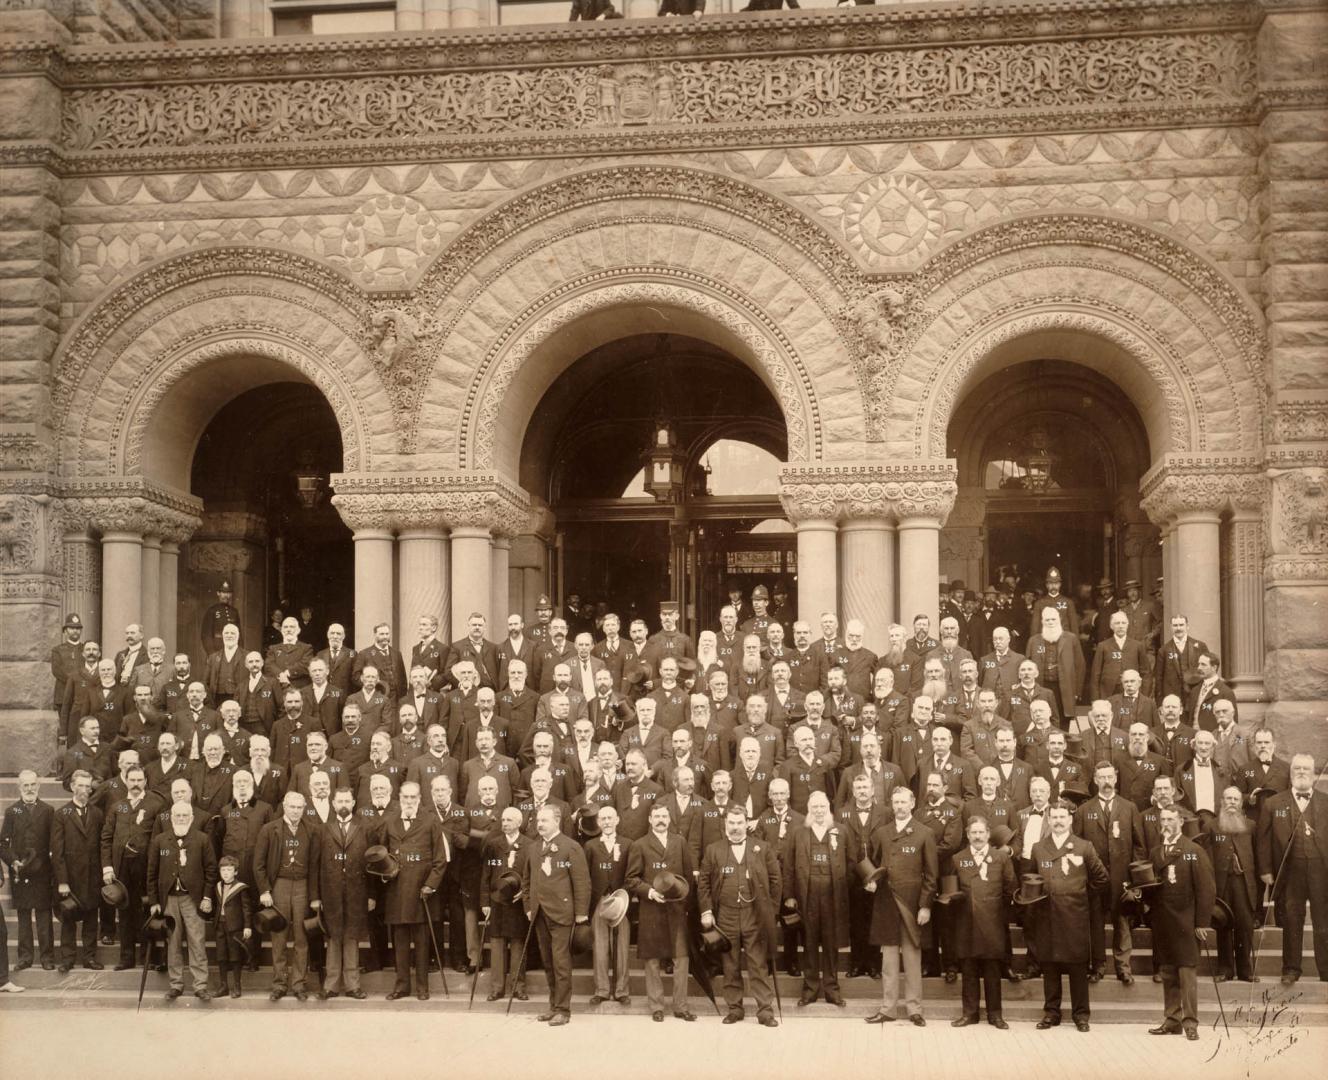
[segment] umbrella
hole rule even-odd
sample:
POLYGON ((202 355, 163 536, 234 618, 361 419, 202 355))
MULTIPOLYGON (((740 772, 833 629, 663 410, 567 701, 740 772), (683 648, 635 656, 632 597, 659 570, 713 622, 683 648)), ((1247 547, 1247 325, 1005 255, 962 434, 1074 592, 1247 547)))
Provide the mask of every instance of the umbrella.
POLYGON ((480 974, 483 965, 484 947, 490 920, 489 918, 485 918, 480 927, 479 956, 480 963, 475 964, 476 969, 472 979, 470 991, 468 1009, 472 1008, 480 974))

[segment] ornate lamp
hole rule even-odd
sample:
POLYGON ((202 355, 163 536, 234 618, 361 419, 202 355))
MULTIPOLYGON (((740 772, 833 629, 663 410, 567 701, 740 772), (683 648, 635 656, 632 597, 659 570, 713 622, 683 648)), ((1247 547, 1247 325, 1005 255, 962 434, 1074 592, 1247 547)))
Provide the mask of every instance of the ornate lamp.
POLYGON ((325 479, 322 473, 314 467, 312 454, 304 450, 299 455, 296 468, 293 473, 297 497, 305 510, 312 510, 318 506, 322 499, 325 479))
POLYGON ((1027 457, 1025 483, 1028 490, 1040 494, 1046 492, 1051 480, 1052 457, 1047 448, 1048 435, 1043 429, 1036 429, 1029 434, 1029 442, 1033 448, 1027 457))
POLYGON ((674 503, 680 501, 683 492, 685 461, 677 449, 676 434, 667 418, 661 417, 655 422, 652 445, 648 455, 647 487, 659 502, 674 503))

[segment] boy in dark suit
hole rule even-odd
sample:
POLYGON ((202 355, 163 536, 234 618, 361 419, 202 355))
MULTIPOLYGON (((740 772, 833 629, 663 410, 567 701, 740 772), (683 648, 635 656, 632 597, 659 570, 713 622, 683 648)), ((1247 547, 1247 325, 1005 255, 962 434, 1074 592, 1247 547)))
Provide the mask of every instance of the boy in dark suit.
POLYGON ((247 959, 247 946, 253 935, 255 901, 252 890, 238 878, 239 860, 233 856, 225 855, 219 861, 220 880, 216 888, 217 897, 213 926, 220 977, 219 994, 229 993, 232 998, 241 998, 241 970, 247 959))

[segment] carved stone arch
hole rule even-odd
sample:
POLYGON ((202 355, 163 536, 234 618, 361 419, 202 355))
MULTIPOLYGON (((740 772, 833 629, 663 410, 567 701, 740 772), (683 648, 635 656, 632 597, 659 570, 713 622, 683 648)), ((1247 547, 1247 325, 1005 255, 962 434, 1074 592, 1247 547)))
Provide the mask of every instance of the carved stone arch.
POLYGON ((146 443, 154 427, 153 419, 172 392, 198 370, 236 358, 260 358, 274 362, 318 388, 332 410, 341 434, 344 471, 369 472, 372 466, 371 445, 352 388, 337 370, 318 358, 313 342, 294 337, 280 327, 251 324, 231 330, 193 335, 156 358, 156 363, 144 370, 128 400, 127 419, 116 454, 122 475, 142 475, 146 443))
MULTIPOLYGON (((614 309, 634 306, 656 313, 666 309, 691 315, 713 331, 768 384, 785 417, 789 462, 820 460, 823 450, 822 422, 811 378, 775 322, 734 289, 699 275, 642 268, 642 277, 596 273, 568 283, 533 304, 507 328, 480 363, 471 382, 464 409, 458 460, 464 468, 481 469, 501 467, 504 428, 523 428, 528 417, 507 416, 511 385, 541 350, 557 349, 558 337, 574 324, 614 309)), ((559 361, 560 368, 569 365, 577 356, 569 354, 559 361)), ((541 383, 546 386, 557 373, 557 367, 541 383)))
MULTIPOLYGON (((162 469, 159 459, 143 457, 160 409, 181 379, 202 379, 213 384, 209 392, 219 400, 227 394, 219 371, 203 369, 244 356, 253 371, 241 365, 229 370, 231 397, 249 387, 289 376, 318 386, 337 415, 347 459, 366 469, 374 453, 390 453, 396 450, 394 403, 367 351, 365 334, 371 308, 363 294, 337 272, 305 256, 263 247, 223 245, 164 260, 129 279, 96 304, 74 327, 57 356, 52 398, 59 471, 66 475, 134 475, 162 469)), ((176 464, 176 483, 187 476, 187 461, 176 464)))
POLYGON ((1118 382, 1138 407, 1147 428, 1154 458, 1170 450, 1250 450, 1260 445, 1266 409, 1265 346, 1261 318, 1237 288, 1207 260, 1162 235, 1134 223, 1095 215, 1041 215, 1019 219, 973 233, 944 249, 921 270, 912 288, 927 312, 908 363, 894 366, 888 391, 894 412, 886 441, 918 457, 944 456, 947 425, 959 396, 969 386, 1009 363, 1045 357, 1019 354, 1020 341, 1031 351, 1061 343, 1073 352, 1095 342, 1099 348, 1078 360, 1118 382))

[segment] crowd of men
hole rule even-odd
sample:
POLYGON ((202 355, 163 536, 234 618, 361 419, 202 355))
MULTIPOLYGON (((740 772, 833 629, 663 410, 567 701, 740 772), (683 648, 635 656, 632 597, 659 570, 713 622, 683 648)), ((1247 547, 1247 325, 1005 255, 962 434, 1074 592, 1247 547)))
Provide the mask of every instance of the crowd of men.
POLYGON ((963 978, 958 1027, 986 1020, 1002 1029, 1001 981, 1042 975, 1045 1028, 1062 1022, 1062 982, 1068 977, 1073 1024, 1088 1030, 1090 985, 1105 977, 1108 925, 1115 978, 1132 986, 1132 928, 1151 925, 1154 979, 1163 983, 1167 1013, 1155 1033, 1198 1035, 1196 968, 1215 936, 1215 978, 1255 980, 1257 928, 1275 919, 1282 928, 1282 983, 1300 978, 1305 906, 1311 906, 1317 977, 1328 978, 1328 812, 1310 755, 1279 759, 1273 732, 1242 725, 1218 655, 1176 613, 1155 649, 1157 614, 1136 596, 1095 610, 1106 631, 1085 656, 1082 616, 1054 570, 1031 605, 979 608, 961 591, 932 634, 928 616, 891 627, 881 656, 863 646, 864 625, 822 613, 816 629, 789 611, 786 589, 738 591, 696 641, 679 630, 677 605, 661 604, 658 629, 569 606, 562 618, 542 596, 535 626, 512 614, 500 642, 473 613, 466 637, 446 643, 427 614, 407 659, 382 623, 368 648, 352 650, 336 622, 317 653, 291 617, 265 651, 245 651, 236 621, 224 621, 201 672, 132 625, 117 656, 103 660, 72 615, 51 660, 65 740, 61 776, 71 801, 51 808, 28 771, 0 832, 19 924, 18 967, 55 967, 51 911, 60 917, 59 970, 98 966, 95 943, 120 943, 118 970, 148 963, 153 935, 165 937, 170 993, 211 996, 205 940, 210 922, 223 993, 238 997, 267 937, 273 954, 269 997, 364 997, 359 973, 395 967, 392 997, 429 997, 431 966, 478 975, 488 949, 488 998, 526 997, 526 969, 538 961, 549 975, 548 1023, 569 1022, 573 953, 590 958, 596 1003, 627 1000, 633 939, 654 1020, 694 1020, 687 982, 719 980, 728 1024, 745 1018, 743 965, 759 1023, 776 1026, 775 970, 803 979, 798 1003, 844 1003, 839 977, 880 979, 883 1005, 868 1021, 923 1024, 922 977, 963 978), (1011 926, 1022 926, 1026 959, 1013 962, 1011 926))

